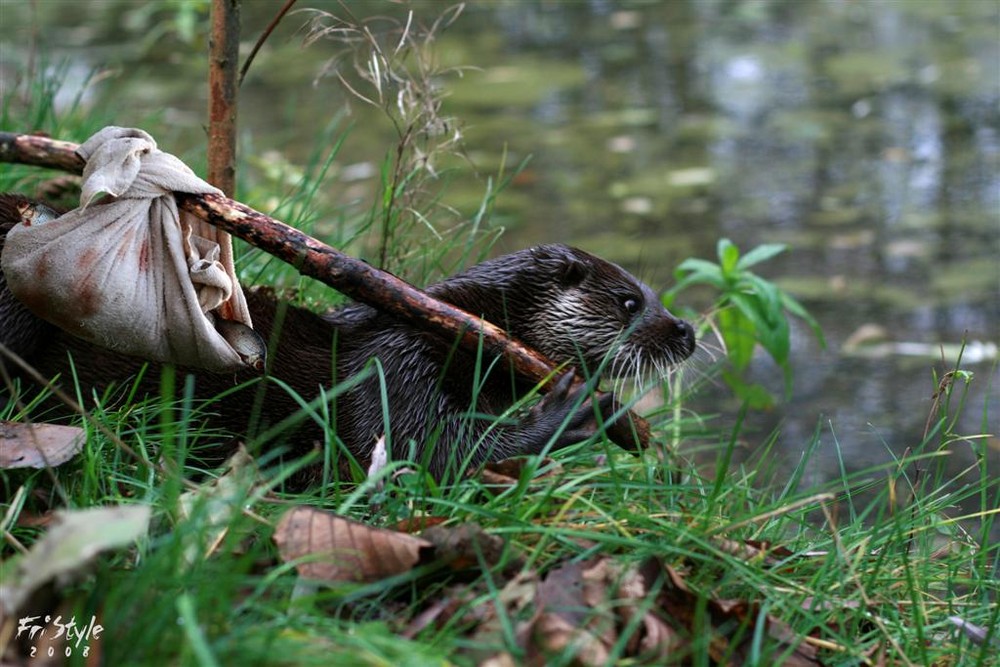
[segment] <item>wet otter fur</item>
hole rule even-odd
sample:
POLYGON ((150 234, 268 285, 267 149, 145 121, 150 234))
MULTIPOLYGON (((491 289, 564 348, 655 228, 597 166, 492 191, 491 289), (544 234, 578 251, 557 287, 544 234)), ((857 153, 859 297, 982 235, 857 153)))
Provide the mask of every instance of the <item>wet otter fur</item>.
MULTIPOLYGON (((369 374, 330 403, 330 415, 337 437, 358 461, 366 465, 379 437, 387 432, 394 458, 423 462, 438 479, 470 465, 577 443, 595 430, 595 407, 564 381, 519 419, 496 420, 532 387, 489 359, 469 353, 365 305, 354 305, 322 315, 288 304, 268 289, 251 289, 246 294, 255 328, 269 343, 268 376, 283 383, 306 401, 369 370, 369 374), (385 424, 382 398, 383 384, 389 421, 385 424)), ((587 377, 599 372, 617 376, 664 371, 690 356, 696 346, 691 326, 665 310, 652 290, 619 267, 583 251, 563 245, 543 245, 491 259, 425 289, 430 295, 488 319, 556 362, 569 362, 587 377)), ((143 361, 99 348, 66 334, 29 313, 8 291, 0 275, 0 342, 27 360, 47 378, 59 374, 67 387, 75 373, 86 397, 115 383, 122 385, 141 371, 143 361)), ((234 386, 256 378, 251 372, 223 375, 180 369, 195 374, 195 395, 211 401, 212 423, 236 434, 253 435, 299 411, 301 403, 275 381, 254 382, 234 392, 234 386)), ((324 431, 315 420, 307 419, 287 435, 289 444, 299 453, 323 442, 324 431)), ((0 195, 0 240, 19 219, 17 196, 0 195)), ((140 384, 140 392, 159 392, 159 367, 153 363, 140 384)), ((607 419, 615 409, 608 395, 596 406, 607 419)))

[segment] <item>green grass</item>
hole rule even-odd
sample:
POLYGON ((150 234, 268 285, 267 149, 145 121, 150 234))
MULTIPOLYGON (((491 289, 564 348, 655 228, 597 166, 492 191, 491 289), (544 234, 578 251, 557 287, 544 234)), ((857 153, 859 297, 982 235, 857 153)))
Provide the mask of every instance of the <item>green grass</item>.
MULTIPOLYGON (((267 494, 243 488, 231 503, 235 510, 220 531, 205 501, 186 514, 179 508, 185 493, 208 486, 216 474, 199 459, 226 438, 201 426, 189 385, 180 377, 162 398, 138 398, 126 387, 102 396, 74 396, 89 409, 87 446, 76 459, 52 471, 1 471, 4 572, 46 532, 38 523, 54 510, 143 503, 154 510, 148 535, 131 548, 101 554, 80 578, 53 587, 60 613, 85 620, 96 614, 105 631, 99 647, 105 664, 402 665, 470 664, 504 650, 518 662, 528 659, 517 628, 531 610, 509 607, 502 567, 520 557, 524 571, 551 572, 566 564, 604 556, 624 565, 652 560, 681 574, 690 592, 690 628, 674 658, 681 664, 711 665, 710 628, 746 652, 722 656, 749 664, 774 665, 787 657, 789 646, 767 636, 761 618, 781 619, 796 637, 813 636, 825 665, 891 664, 996 665, 1000 547, 995 541, 1000 493, 997 471, 987 468, 986 438, 953 432, 956 415, 965 410, 962 378, 947 391, 924 444, 891 465, 855 472, 844 466, 840 477, 818 488, 803 481, 822 442, 837 436, 818 429, 790 476, 778 480, 774 437, 754 441, 762 452, 752 464, 730 465, 741 423, 711 442, 718 450, 714 473, 699 467, 681 444, 704 429, 702 416, 686 414, 683 395, 660 410, 657 437, 670 456, 631 456, 604 442, 558 452, 552 476, 534 479, 527 473, 511 488, 493 488, 477 477, 440 486, 418 471, 357 483, 334 483, 292 493, 285 484, 295 464, 276 462, 267 436, 248 443, 257 454, 267 494), (280 561, 270 534, 280 515, 296 503, 319 507, 373 526, 391 527, 404 520, 432 516, 452 527, 474 522, 507 544, 497 564, 429 573, 423 568, 382 582, 309 587, 298 580, 293 566, 280 561), (753 608, 745 623, 712 621, 712 605, 719 600, 746 600, 753 608), (977 451, 977 465, 959 477, 947 472, 944 453, 957 446, 977 451), (402 637, 415 617, 443 599, 452 600, 448 616, 402 637), (973 642, 947 619, 955 615, 993 633, 982 646, 973 642), (494 631, 474 633, 485 609, 497 610, 494 631), (771 557, 748 555, 746 539, 773 545, 771 557), (207 556, 190 559, 191 545, 215 545, 207 556)), ((246 201, 306 230, 315 231, 356 253, 375 252, 378 229, 397 224, 392 238, 410 240, 444 212, 435 194, 424 200, 422 215, 338 207, 321 187, 349 130, 332 122, 296 183, 285 191, 267 178, 241 184, 246 201)), ((400 272, 423 278, 475 260, 494 237, 484 225, 497 190, 490 187, 478 217, 426 252, 404 245, 389 252, 400 272)), ((4 102, 3 128, 44 129, 61 139, 82 140, 104 123, 100 115, 53 116, 41 82, 27 107, 4 102)), ((294 271, 252 250, 241 254, 241 272, 250 281, 304 287, 294 271)), ((29 192, 46 174, 36 169, 3 169, 0 188, 29 192)), ((37 388, 21 393, 6 389, 3 418, 24 417, 13 395, 24 397, 33 419, 43 418, 29 403, 37 388)), ((631 621, 609 649, 612 660, 625 655, 627 641, 641 626, 631 621)), ((322 308, 338 299, 311 285, 302 300, 322 308)), ((382 176, 385 188, 414 187, 416 174, 396 180, 389 168, 382 176)), ((337 454, 335 433, 327 433, 327 475, 332 478, 337 454)), ((549 657, 548 664, 573 664, 573 646, 549 657)))
MULTIPOLYGON (((935 452, 936 434, 929 451, 887 467, 849 474, 821 488, 797 488, 809 457, 780 488, 758 488, 769 459, 749 469, 720 469, 714 479, 698 476, 690 462, 667 466, 648 456, 636 458, 613 449, 565 451, 556 456, 563 469, 552 477, 497 491, 476 478, 439 488, 417 473, 404 475, 380 489, 343 484, 296 494, 277 491, 263 499, 248 493, 245 506, 271 523, 293 503, 324 508, 372 525, 389 526, 418 515, 445 518, 450 526, 474 522, 505 541, 529 569, 546 572, 567 562, 607 555, 624 564, 654 557, 684 573, 687 584, 701 599, 748 599, 801 635, 812 633, 826 645, 839 648, 824 655, 825 664, 857 664, 883 646, 891 660, 916 664, 991 664, 990 650, 972 644, 946 620, 954 615, 985 628, 996 627, 998 546, 989 542, 1000 494, 995 476, 983 466, 973 481, 945 478, 935 452), (769 564, 739 551, 747 538, 783 548, 769 564), (908 502, 891 498, 913 482, 905 473, 919 463, 927 471, 908 502), (971 501, 981 516, 958 522, 953 508, 971 501)), ((134 548, 100 557, 90 577, 58 591, 79 619, 98 612, 106 631, 102 646, 107 664, 323 664, 334 653, 358 664, 438 664, 445 655, 461 663, 494 651, 517 649, 513 633, 493 646, 466 646, 468 622, 426 629, 411 640, 396 635, 422 609, 461 590, 471 597, 454 612, 457 619, 483 604, 501 605, 499 568, 437 576, 404 575, 389 583, 332 586, 301 594, 293 569, 278 560, 267 525, 237 512, 227 523, 227 533, 210 556, 189 562, 184 553, 191 543, 212 543, 218 534, 205 510, 183 517, 177 508, 186 487, 175 469, 207 485, 196 452, 219 439, 191 422, 193 405, 159 405, 155 400, 92 410, 92 419, 137 452, 144 462, 136 461, 102 430, 92 429, 83 455, 55 471, 3 472, 4 489, 25 499, 5 525, 16 542, 29 547, 41 531, 18 525, 19 518, 43 515, 51 509, 138 503, 151 505, 155 515, 149 536, 134 548)), ((765 639, 756 644, 755 664, 773 664, 785 647, 765 639)), ((698 665, 706 647, 693 641, 689 658, 698 665)), ((263 477, 270 481, 285 474, 279 467, 264 468, 263 477)), ((3 548, 5 559, 17 553, 9 541, 3 548)))

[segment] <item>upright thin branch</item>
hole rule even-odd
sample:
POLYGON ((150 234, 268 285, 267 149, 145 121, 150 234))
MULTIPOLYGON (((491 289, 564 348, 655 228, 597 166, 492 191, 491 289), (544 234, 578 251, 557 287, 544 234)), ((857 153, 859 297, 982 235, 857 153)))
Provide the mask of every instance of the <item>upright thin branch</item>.
POLYGON ((211 29, 209 44, 209 79, 208 182, 218 187, 229 196, 235 195, 235 176, 237 115, 237 74, 239 51, 240 23, 240 0, 212 0, 211 29))
POLYGON ((238 86, 241 86, 251 65, 260 49, 286 14, 290 11, 296 0, 286 0, 284 4, 273 18, 252 48, 239 72, 238 86))

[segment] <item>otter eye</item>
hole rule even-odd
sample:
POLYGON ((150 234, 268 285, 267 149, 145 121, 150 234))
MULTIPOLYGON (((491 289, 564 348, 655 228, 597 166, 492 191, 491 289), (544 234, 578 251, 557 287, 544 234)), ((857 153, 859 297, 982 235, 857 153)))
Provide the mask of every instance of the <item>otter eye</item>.
POLYGON ((640 309, 640 305, 638 300, 633 298, 627 298, 623 301, 622 305, 624 309, 628 314, 633 315, 637 313, 640 309))

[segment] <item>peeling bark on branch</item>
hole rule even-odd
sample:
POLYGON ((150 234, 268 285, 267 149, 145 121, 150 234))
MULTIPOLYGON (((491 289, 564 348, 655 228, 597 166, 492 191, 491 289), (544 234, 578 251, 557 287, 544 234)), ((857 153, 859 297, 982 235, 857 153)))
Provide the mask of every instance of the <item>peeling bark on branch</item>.
MULTIPOLYGON (((341 252, 287 225, 227 197, 216 195, 196 195, 177 193, 178 205, 203 220, 228 232, 292 265, 303 274, 317 279, 350 297, 393 315, 421 329, 435 334, 450 342, 459 337, 463 348, 473 353, 481 348, 489 354, 501 356, 516 373, 533 382, 540 382, 553 372, 554 364, 540 354, 508 336, 502 329, 465 311, 430 297, 420 290, 397 277, 341 252)), ((0 132, 0 161, 25 164, 82 173, 84 162, 75 152, 77 145, 39 136, 0 132)), ((651 434, 649 423, 631 411, 607 429, 609 439, 629 451, 648 446, 651 434)))
POLYGON ((75 152, 78 147, 76 143, 55 140, 46 136, 0 132, 0 161, 62 170, 77 174, 82 174, 84 162, 75 152))
POLYGON ((209 125, 207 150, 208 164, 207 180, 231 197, 235 192, 236 168, 237 104, 237 70, 239 51, 240 21, 240 0, 215 0, 212 5, 209 47, 209 125))

